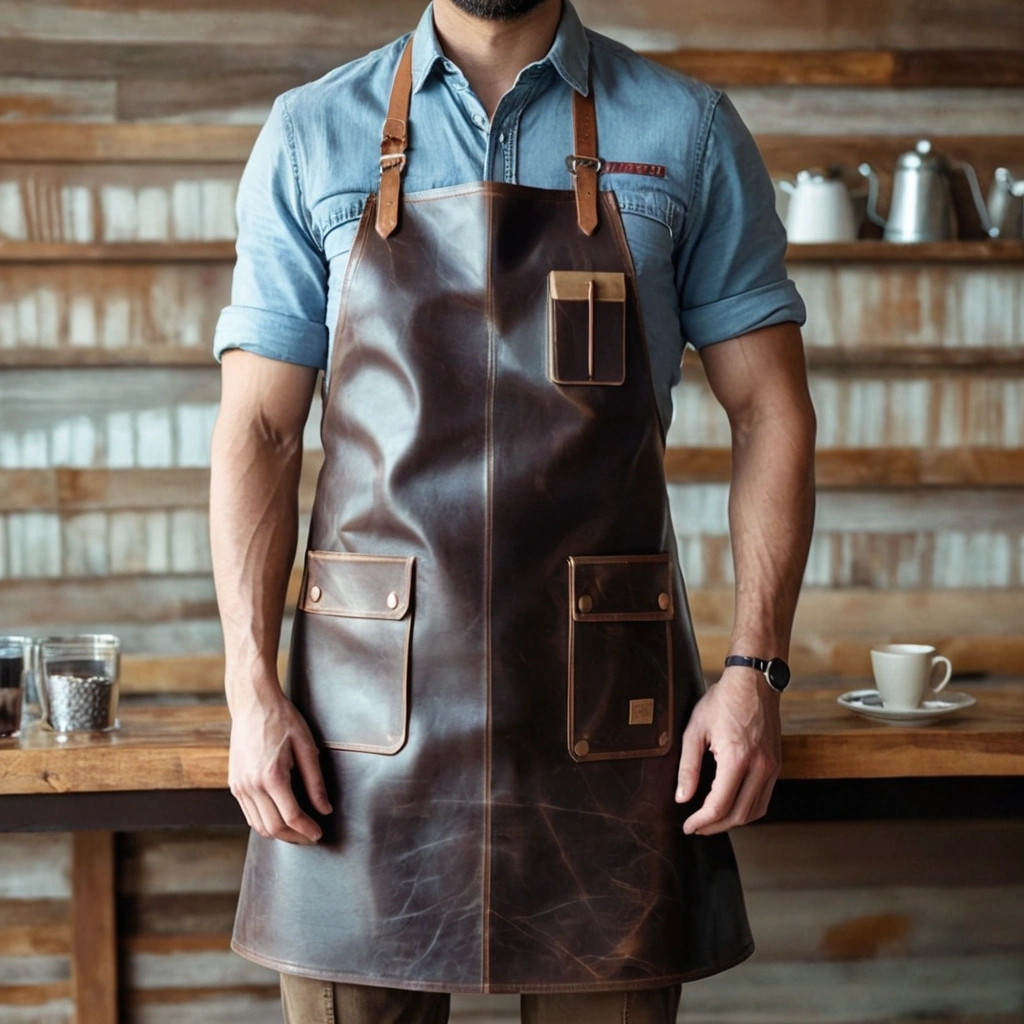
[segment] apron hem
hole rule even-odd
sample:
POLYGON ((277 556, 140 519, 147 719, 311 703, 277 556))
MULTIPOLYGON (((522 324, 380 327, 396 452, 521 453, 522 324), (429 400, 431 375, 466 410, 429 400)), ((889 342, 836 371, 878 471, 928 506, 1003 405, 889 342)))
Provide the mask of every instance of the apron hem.
POLYGON ((327 982, 392 988, 409 991, 436 992, 459 994, 581 993, 594 992, 637 991, 659 988, 696 981, 733 968, 748 958, 756 949, 753 941, 742 947, 736 955, 686 972, 627 982, 545 984, 541 985, 490 984, 486 985, 453 984, 350 974, 297 964, 267 956, 249 948, 232 938, 230 948, 243 958, 282 973, 297 975, 327 982))

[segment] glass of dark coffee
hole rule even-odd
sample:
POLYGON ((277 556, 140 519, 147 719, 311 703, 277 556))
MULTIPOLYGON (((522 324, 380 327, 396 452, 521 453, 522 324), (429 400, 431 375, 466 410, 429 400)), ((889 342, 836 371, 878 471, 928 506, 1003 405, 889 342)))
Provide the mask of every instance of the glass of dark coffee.
POLYGON ((117 637, 109 634, 83 634, 72 636, 43 638, 38 645, 38 661, 40 672, 39 692, 45 724, 60 733, 83 731, 106 731, 118 727, 117 715, 120 656, 120 643, 117 637))
POLYGON ((22 722, 22 712, 25 689, 33 643, 29 638, 18 636, 0 636, 0 737, 15 736, 19 734, 22 722))

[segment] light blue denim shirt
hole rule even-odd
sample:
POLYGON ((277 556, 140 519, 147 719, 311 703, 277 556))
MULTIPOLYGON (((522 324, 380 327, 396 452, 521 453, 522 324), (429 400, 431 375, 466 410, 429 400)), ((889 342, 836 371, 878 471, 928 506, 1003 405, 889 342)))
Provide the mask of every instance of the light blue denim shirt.
MULTIPOLYGON (((727 96, 718 90, 648 60, 618 42, 584 27, 570 1, 565 0, 554 42, 544 58, 523 68, 490 120, 459 69, 442 53, 429 3, 414 33, 408 159, 402 187, 410 192, 486 179, 564 190, 573 184, 564 159, 572 150, 571 88, 586 93, 589 68, 596 101, 599 156, 604 160, 665 168, 662 176, 618 170, 600 173, 600 187, 614 190, 633 259, 663 425, 671 421, 671 388, 678 382, 684 342, 701 347, 784 321, 805 322, 805 307, 784 267, 786 232, 775 211, 773 186, 755 143, 727 96)), ((214 338, 215 355, 233 347, 312 367, 327 369, 345 266, 367 195, 378 188, 380 136, 393 77, 407 35, 277 98, 242 174, 237 200, 238 240, 231 303, 220 315, 214 338)))

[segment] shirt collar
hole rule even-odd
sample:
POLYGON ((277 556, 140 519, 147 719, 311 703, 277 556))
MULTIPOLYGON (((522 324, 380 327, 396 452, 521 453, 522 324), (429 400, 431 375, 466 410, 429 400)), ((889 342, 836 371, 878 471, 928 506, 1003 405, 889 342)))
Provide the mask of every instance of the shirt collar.
MULTIPOLYGON (((561 16, 552 45, 544 58, 536 64, 551 64, 569 85, 585 96, 588 91, 589 39, 571 0, 562 0, 561 16)), ((416 27, 413 44, 412 63, 413 89, 420 91, 436 64, 446 59, 435 32, 433 17, 433 0, 427 5, 416 27)))

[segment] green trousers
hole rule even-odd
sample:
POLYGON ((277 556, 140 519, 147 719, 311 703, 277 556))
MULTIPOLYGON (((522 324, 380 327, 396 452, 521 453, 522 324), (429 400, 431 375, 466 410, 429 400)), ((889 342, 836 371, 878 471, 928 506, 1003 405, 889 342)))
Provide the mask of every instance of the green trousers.
MULTIPOLYGON (((285 1024, 448 1024, 450 996, 444 993, 428 993, 362 985, 336 983, 281 973, 280 980, 285 1024)), ((629 992, 521 994, 521 1017, 523 1024, 675 1024, 681 993, 681 985, 629 992)))

